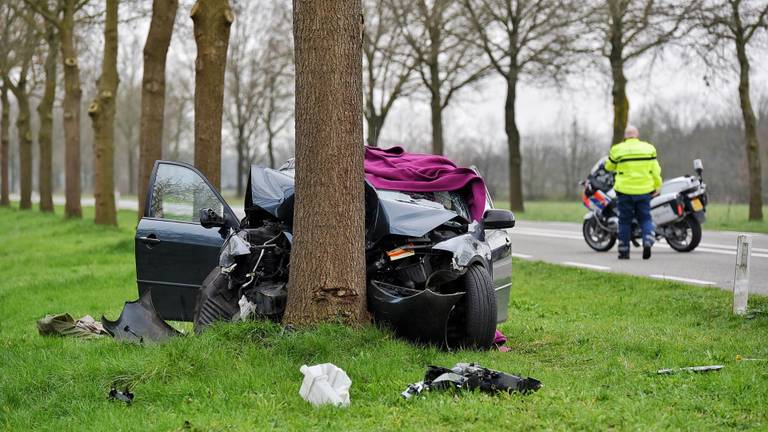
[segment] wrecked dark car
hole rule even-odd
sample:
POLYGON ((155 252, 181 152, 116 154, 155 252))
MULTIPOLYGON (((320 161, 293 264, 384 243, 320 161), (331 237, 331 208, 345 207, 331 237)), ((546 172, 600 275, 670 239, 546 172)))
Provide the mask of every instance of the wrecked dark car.
MULTIPOLYGON (((288 274, 292 237, 294 169, 291 160, 279 169, 251 166, 244 206, 244 215, 240 218, 196 168, 179 162, 157 161, 154 167, 146 200, 146 210, 138 225, 136 235, 136 262, 139 293, 150 292, 154 306, 163 319, 193 321, 197 332, 214 322, 253 318, 280 321, 289 295, 288 274)), ((366 179, 365 190, 365 232, 368 308, 377 322, 391 327, 397 335, 415 341, 449 347, 488 347, 492 345, 497 322, 506 321, 511 275, 511 245, 506 229, 514 227, 514 215, 507 210, 494 209, 489 196, 484 197, 479 220, 472 220, 465 191, 408 192, 376 188, 366 179)))

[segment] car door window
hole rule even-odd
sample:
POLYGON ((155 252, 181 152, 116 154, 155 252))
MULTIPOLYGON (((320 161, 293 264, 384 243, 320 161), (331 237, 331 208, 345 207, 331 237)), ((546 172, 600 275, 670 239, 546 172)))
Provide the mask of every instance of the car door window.
POLYGON ((154 218, 195 223, 199 223, 199 215, 200 209, 211 208, 223 216, 224 206, 207 182, 196 172, 186 167, 172 164, 162 163, 158 165, 152 192, 151 203, 149 207, 149 217, 154 218))

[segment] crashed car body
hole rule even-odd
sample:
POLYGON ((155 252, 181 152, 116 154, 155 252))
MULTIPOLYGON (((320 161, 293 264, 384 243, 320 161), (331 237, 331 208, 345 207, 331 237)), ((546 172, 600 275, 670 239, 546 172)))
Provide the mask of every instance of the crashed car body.
MULTIPOLYGON (((136 268, 140 294, 150 291, 154 305, 163 319, 194 321, 198 330, 215 321, 236 319, 241 315, 250 315, 279 321, 285 308, 292 232, 294 171, 291 162, 277 170, 252 166, 245 198, 244 217, 239 218, 216 190, 198 170, 188 164, 159 160, 154 167, 146 200, 146 209, 136 231, 136 268)), ((506 229, 514 226, 514 216, 507 210, 494 209, 488 198, 483 219, 471 222, 466 204, 460 192, 415 193, 377 189, 365 182, 367 287, 368 307, 377 321, 391 326, 397 334, 412 340, 446 346, 491 346, 496 323, 506 320, 511 276, 510 240, 506 229)))

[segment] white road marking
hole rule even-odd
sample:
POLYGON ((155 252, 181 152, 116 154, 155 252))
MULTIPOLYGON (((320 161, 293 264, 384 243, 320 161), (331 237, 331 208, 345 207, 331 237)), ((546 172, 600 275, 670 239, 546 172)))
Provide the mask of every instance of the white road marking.
MULTIPOLYGON (((574 235, 573 231, 549 230, 534 228, 516 228, 509 231, 510 234, 515 234, 531 236, 556 238, 583 241, 583 236, 579 235, 574 235)), ((735 246, 731 246, 711 244, 702 243, 695 251, 718 254, 736 256, 735 246)), ((762 252, 768 252, 768 249, 757 248, 753 248, 752 257, 759 258, 768 258, 768 253, 759 253, 762 252)), ((657 246, 666 247, 670 248, 667 244, 657 243, 657 246)))
POLYGON ((716 285, 716 282, 707 281, 696 279, 680 277, 655 274, 650 275, 650 277, 656 279, 680 282, 701 285, 716 285))
POLYGON ((606 266, 597 265, 582 263, 567 261, 561 263, 561 264, 569 266, 589 269, 601 271, 607 271, 611 270, 611 268, 606 266))
POLYGON ((514 257, 524 259, 530 259, 534 257, 532 255, 517 253, 511 253, 511 256, 514 257))

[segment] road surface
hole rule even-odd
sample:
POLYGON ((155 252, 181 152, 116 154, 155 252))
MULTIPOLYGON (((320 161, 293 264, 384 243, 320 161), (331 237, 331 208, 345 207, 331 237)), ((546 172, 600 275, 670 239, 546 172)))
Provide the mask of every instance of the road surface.
MULTIPOLYGON (((732 291, 735 266, 737 232, 704 231, 700 247, 688 253, 675 252, 663 240, 654 246, 652 260, 645 261, 641 259, 641 249, 634 247, 629 261, 618 261, 616 247, 605 253, 598 253, 589 248, 582 237, 581 224, 573 223, 518 221, 516 227, 510 230, 513 256, 524 259, 539 260, 552 263, 597 270, 631 274, 708 286, 715 286, 732 291)), ((753 243, 751 264, 750 293, 768 294, 768 234, 751 234, 753 243)))

